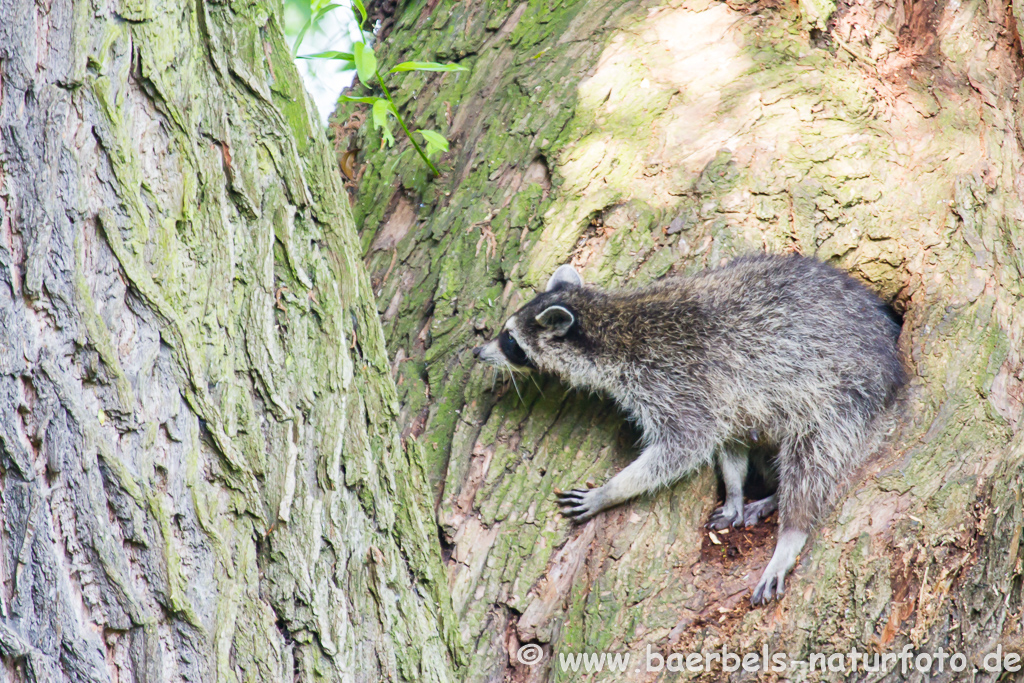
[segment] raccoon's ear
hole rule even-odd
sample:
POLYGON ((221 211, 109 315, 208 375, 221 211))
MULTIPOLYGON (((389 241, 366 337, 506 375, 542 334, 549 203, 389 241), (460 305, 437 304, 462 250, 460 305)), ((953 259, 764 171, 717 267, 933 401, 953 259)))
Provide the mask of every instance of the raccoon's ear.
POLYGON ((575 318, 571 311, 564 307, 559 305, 552 305, 535 317, 536 322, 543 327, 551 330, 558 336, 563 336, 568 332, 575 322, 575 318))
POLYGON ((583 280, 576 270, 570 264, 566 264, 559 267, 550 278, 547 284, 545 292, 549 292, 564 287, 579 287, 583 285, 583 280))

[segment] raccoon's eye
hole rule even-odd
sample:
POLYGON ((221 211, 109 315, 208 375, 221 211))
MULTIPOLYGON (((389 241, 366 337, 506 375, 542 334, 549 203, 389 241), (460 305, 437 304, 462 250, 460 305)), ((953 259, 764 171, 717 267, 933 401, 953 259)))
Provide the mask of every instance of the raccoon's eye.
POLYGON ((499 336, 499 346, 502 352, 509 361, 516 365, 527 366, 530 362, 525 352, 508 330, 503 330, 499 336))

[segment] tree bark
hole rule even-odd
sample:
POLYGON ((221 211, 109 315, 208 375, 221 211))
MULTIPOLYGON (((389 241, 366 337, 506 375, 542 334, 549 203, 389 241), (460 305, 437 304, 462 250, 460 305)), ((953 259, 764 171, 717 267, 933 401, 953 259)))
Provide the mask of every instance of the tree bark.
MULTIPOLYGON (((384 65, 406 60, 457 60, 469 73, 400 75, 390 84, 414 128, 437 128, 453 142, 433 183, 404 143, 387 151, 356 105, 344 105, 333 122, 336 151, 359 159, 352 199, 397 381, 402 429, 424 447, 453 599, 469 661, 466 680, 575 680, 579 675, 553 666, 559 652, 627 652, 639 666, 648 647, 664 655, 688 651, 781 652, 805 661, 811 653, 946 650, 970 657, 968 673, 938 672, 929 680, 994 680, 996 674, 970 672, 994 649, 1024 651, 1022 587, 1024 336, 1024 193, 1019 6, 997 0, 957 2, 889 0, 783 3, 704 0, 438 3, 426 0, 401 4, 378 51, 384 65), (846 269, 891 301, 906 318, 900 345, 912 378, 896 425, 804 552, 780 604, 753 610, 747 600, 775 544, 772 523, 713 537, 701 527, 716 503, 715 475, 708 470, 575 528, 558 515, 552 490, 603 482, 636 456, 635 435, 607 399, 571 393, 550 377, 513 386, 475 362, 468 349, 489 336, 564 261, 578 265, 587 281, 603 286, 641 284, 670 273, 690 273, 759 249, 810 253, 846 269), (516 661, 520 645, 540 644, 545 656, 532 668, 516 661)), ((849 680, 924 680, 899 672, 855 675, 849 680)), ((701 674, 708 680, 755 678, 741 672, 701 674)), ((624 677, 643 680, 676 676, 633 670, 624 677)), ((835 680, 816 671, 773 676, 835 680)))
POLYGON ((0 650, 4 680, 55 681, 452 680, 455 633, 418 451, 404 450, 393 422, 397 409, 381 332, 349 208, 329 149, 282 38, 278 3, 175 3, 0 0, 0 502, 3 512, 0 540, 0 650))

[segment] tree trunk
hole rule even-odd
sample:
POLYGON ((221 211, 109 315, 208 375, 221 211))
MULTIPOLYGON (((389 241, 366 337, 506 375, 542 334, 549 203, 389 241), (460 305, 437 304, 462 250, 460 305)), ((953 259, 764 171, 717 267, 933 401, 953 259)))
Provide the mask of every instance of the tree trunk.
POLYGON ((403 450, 393 422, 397 403, 355 229, 329 147, 307 100, 280 30, 279 3, 175 3, 0 0, 0 502, 2 506, 0 636, 4 681, 140 681, 451 680, 455 638, 419 452, 403 450))
MULTIPOLYGON (((558 652, 631 653, 627 679, 677 676, 643 670, 646 652, 780 652, 805 661, 813 652, 959 651, 971 659, 967 673, 935 672, 934 680, 993 680, 996 674, 969 672, 991 650, 1024 651, 1022 584, 1024 336, 1024 189, 1022 137, 1020 8, 998 0, 953 2, 862 0, 839 4, 695 0, 631 3, 609 1, 438 3, 428 0, 401 4, 378 50, 383 63, 450 58, 470 68, 468 73, 402 75, 391 80, 401 109, 416 128, 437 128, 453 142, 433 183, 404 142, 389 152, 354 104, 340 110, 333 132, 339 154, 362 148, 353 202, 396 376, 403 432, 423 445, 442 535, 452 595, 469 661, 467 680, 574 680, 581 675, 556 667, 558 652), (690 273, 757 250, 813 254, 855 274, 905 314, 901 348, 912 377, 897 425, 805 550, 780 604, 753 610, 747 600, 775 544, 772 523, 713 537, 701 527, 716 503, 715 473, 707 471, 574 528, 558 514, 552 490, 603 482, 637 455, 636 437, 607 399, 571 393, 550 377, 513 386, 475 362, 468 349, 491 335, 560 263, 573 262, 589 282, 607 286, 645 283, 669 273, 690 273), (545 656, 532 668, 516 660, 521 644, 540 644, 545 656)), ((838 673, 774 673, 774 677, 837 680, 838 673)), ((897 671, 850 679, 923 679, 897 671)))

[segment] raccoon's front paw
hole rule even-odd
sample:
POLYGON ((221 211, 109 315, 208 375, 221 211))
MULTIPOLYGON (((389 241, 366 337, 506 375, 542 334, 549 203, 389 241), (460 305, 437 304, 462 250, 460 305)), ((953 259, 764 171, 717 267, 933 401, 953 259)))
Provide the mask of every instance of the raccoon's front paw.
POLYGON ((742 510, 726 504, 717 509, 710 517, 706 524, 706 528, 717 530, 721 530, 730 527, 744 526, 744 515, 742 510))
POLYGON ((566 492, 556 491, 557 504, 562 507, 562 514, 575 522, 580 523, 587 521, 607 506, 604 504, 602 488, 594 489, 573 489, 566 492))

